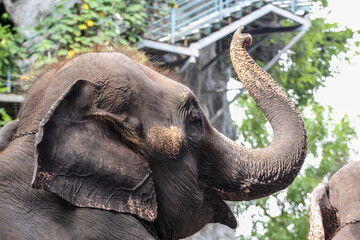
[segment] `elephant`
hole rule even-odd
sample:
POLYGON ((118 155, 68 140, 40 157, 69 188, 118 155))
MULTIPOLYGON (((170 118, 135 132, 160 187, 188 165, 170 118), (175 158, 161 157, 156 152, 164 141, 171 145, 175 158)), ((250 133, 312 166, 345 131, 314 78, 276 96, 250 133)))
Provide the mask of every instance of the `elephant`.
POLYGON ((30 89, 20 109, 18 126, 12 139, 0 154, 0 239, 179 239, 192 235, 209 223, 220 223, 236 229, 237 222, 232 211, 224 201, 243 201, 264 197, 283 189, 292 183, 302 166, 307 152, 307 136, 303 120, 295 106, 270 76, 252 60, 244 48, 251 43, 251 35, 241 33, 241 27, 234 34, 230 49, 231 60, 238 76, 271 123, 274 135, 272 143, 263 149, 249 149, 227 138, 211 126, 193 92, 179 81, 175 81, 147 63, 142 64, 132 56, 114 51, 84 53, 53 67, 49 67, 30 89))
POLYGON ((327 240, 331 239, 336 240, 340 240, 344 239, 349 240, 356 240, 360 239, 360 161, 355 161, 346 165, 336 172, 330 179, 328 183, 321 183, 315 188, 311 194, 311 201, 309 215, 310 229, 308 239, 311 240, 327 240))

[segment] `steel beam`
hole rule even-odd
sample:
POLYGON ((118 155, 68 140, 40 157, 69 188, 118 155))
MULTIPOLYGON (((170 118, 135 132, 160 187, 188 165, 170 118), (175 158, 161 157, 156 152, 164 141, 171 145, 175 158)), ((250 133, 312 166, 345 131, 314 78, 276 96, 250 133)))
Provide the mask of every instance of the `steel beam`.
POLYGON ((156 41, 148 40, 143 40, 141 45, 138 46, 138 48, 141 48, 146 47, 163 51, 168 52, 176 53, 185 55, 190 56, 198 57, 199 55, 199 50, 191 47, 186 47, 178 46, 166 43, 161 43, 156 41))
POLYGON ((303 29, 305 30, 301 30, 289 43, 274 56, 264 67, 265 72, 266 71, 272 67, 280 58, 282 54, 283 54, 288 50, 297 42, 305 35, 308 29, 303 29))
POLYGON ((0 102, 11 102, 22 103, 24 100, 24 96, 15 94, 0 94, 0 102))

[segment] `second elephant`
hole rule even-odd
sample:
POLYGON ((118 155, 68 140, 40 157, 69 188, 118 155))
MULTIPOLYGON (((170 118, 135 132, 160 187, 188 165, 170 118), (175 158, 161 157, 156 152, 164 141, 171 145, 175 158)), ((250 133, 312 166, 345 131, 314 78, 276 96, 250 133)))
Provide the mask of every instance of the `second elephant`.
POLYGON ((360 240, 360 162, 352 162, 338 170, 330 179, 329 183, 321 183, 315 188, 311 195, 310 222, 310 230, 308 240, 360 240))

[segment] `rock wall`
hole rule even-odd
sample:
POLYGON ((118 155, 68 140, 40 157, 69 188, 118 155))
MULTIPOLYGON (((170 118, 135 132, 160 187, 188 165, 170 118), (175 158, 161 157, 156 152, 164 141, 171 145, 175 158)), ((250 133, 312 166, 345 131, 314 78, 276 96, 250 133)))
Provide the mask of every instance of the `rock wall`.
POLYGON ((36 26, 38 22, 38 20, 49 13, 56 2, 60 0, 2 0, 2 4, 3 3, 7 12, 11 17, 15 25, 21 29, 27 36, 30 36, 32 32, 30 29, 36 26))

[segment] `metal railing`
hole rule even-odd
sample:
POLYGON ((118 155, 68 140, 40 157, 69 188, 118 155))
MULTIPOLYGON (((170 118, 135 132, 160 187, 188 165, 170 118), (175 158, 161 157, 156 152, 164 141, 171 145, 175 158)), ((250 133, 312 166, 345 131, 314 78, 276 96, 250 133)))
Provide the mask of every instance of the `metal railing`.
POLYGON ((145 38, 158 41, 174 43, 180 38, 190 33, 196 29, 204 28, 208 26, 212 23, 219 22, 224 18, 234 14, 239 17, 243 15, 243 10, 249 7, 254 7, 259 8, 262 6, 270 3, 278 7, 295 13, 298 11, 309 11, 312 2, 308 0, 180 0, 170 5, 167 1, 156 0, 151 2, 153 4, 148 6, 148 19, 147 23, 148 27, 145 38))

